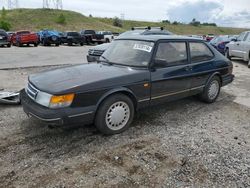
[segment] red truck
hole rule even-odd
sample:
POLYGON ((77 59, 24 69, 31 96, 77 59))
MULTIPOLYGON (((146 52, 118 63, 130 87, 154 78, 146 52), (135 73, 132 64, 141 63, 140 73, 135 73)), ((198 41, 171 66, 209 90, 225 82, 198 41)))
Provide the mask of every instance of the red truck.
POLYGON ((29 31, 20 31, 16 32, 12 35, 11 40, 11 41, 13 45, 21 47, 22 46, 25 44, 29 46, 31 44, 32 44, 36 47, 37 47, 39 43, 39 39, 37 34, 35 33, 33 33, 29 31))

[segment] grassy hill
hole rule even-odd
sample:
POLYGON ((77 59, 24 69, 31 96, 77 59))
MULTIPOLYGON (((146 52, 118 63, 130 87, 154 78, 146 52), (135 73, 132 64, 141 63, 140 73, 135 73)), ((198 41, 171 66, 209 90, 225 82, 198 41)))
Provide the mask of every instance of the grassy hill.
POLYGON ((6 19, 11 25, 11 30, 23 30, 21 29, 36 31, 43 29, 43 28, 54 29, 61 31, 72 30, 78 31, 82 29, 107 30, 115 32, 122 32, 130 29, 134 26, 162 26, 166 29, 174 33, 179 34, 206 34, 210 33, 219 34, 238 34, 246 29, 234 28, 217 27, 209 26, 199 26, 197 27, 183 24, 175 25, 157 22, 147 22, 135 21, 127 20, 123 22, 123 28, 113 26, 113 19, 109 18, 103 18, 87 17, 81 14, 76 12, 63 10, 43 9, 17 9, 15 10, 7 10, 6 19), (57 23, 57 19, 62 13, 66 19, 65 24, 61 24, 57 23))

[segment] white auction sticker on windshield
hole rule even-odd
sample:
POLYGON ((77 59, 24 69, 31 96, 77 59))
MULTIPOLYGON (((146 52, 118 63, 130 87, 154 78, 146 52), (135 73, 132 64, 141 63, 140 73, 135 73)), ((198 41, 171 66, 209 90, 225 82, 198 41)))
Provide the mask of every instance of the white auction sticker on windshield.
POLYGON ((152 51, 152 47, 147 45, 137 44, 135 44, 133 48, 133 49, 140 50, 148 52, 151 52, 152 51))

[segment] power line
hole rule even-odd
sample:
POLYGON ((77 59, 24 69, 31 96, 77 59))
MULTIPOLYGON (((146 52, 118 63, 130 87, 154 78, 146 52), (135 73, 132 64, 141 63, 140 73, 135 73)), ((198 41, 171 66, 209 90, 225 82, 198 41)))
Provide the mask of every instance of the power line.
POLYGON ((43 8, 52 8, 59 9, 63 9, 63 4, 62 0, 43 0, 43 8))
POLYGON ((8 0, 8 9, 14 9, 19 8, 19 1, 17 0, 8 0))

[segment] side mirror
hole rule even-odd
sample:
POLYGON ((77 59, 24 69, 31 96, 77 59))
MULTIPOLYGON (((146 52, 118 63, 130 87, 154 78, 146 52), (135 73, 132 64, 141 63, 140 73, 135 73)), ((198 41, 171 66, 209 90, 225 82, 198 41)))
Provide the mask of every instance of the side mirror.
POLYGON ((167 63, 167 61, 163 59, 155 59, 154 62, 154 67, 157 68, 161 68, 166 67, 167 63))
POLYGON ((232 39, 231 40, 231 41, 236 42, 238 41, 236 40, 238 39, 234 38, 232 39))

